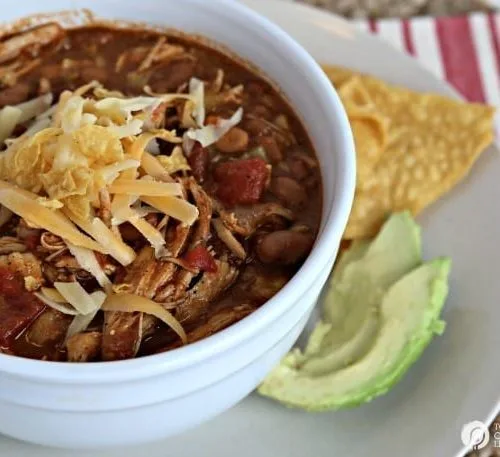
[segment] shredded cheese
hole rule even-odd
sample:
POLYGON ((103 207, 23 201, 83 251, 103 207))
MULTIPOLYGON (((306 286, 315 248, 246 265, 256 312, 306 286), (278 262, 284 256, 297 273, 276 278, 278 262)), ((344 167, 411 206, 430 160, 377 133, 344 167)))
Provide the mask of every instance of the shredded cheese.
POLYGON ((93 312, 98 308, 92 298, 78 282, 55 282, 54 286, 57 290, 76 311, 81 314, 88 314, 93 312))
POLYGON ((134 158, 140 160, 149 143, 154 139, 162 139, 171 143, 181 143, 182 139, 176 136, 175 131, 159 130, 141 134, 137 137, 133 143, 130 149, 130 155, 134 158))
POLYGON ((131 210, 129 211, 134 214, 131 214, 126 220, 133 225, 148 241, 153 247, 157 258, 161 257, 165 255, 165 245, 166 243, 164 237, 160 231, 159 231, 145 220, 139 217, 139 215, 131 210))
POLYGON ((174 197, 148 197, 144 196, 140 199, 147 204, 157 209, 165 214, 174 218, 185 224, 190 226, 198 219, 199 213, 198 208, 194 205, 182 199, 174 197))
POLYGON ((87 271, 93 275, 101 287, 108 293, 110 293, 112 289, 112 284, 99 263, 94 252, 88 249, 80 247, 67 243, 68 248, 72 255, 74 256, 81 268, 87 271))
POLYGON ((216 125, 209 124, 198 129, 190 129, 185 132, 183 144, 185 150, 189 153, 192 149, 196 141, 199 142, 204 148, 215 143, 227 133, 230 129, 238 124, 242 120, 243 114, 243 110, 241 107, 228 119, 220 119, 216 125))
POLYGON ((143 124, 144 126, 144 121, 137 119, 132 119, 131 121, 123 125, 115 125, 113 124, 107 127, 109 130, 121 139, 126 137, 130 137, 138 135, 142 132, 143 124))
POLYGON ((157 105, 161 103, 160 99, 156 97, 151 97, 139 96, 141 97, 129 98, 118 98, 110 97, 97 101, 94 106, 98 111, 111 117, 111 118, 122 117, 124 121, 128 121, 132 116, 132 112, 142 111, 151 106, 157 105))
POLYGON ((126 244, 120 239, 106 226, 102 220, 96 217, 91 220, 83 220, 75 218, 74 215, 67 213, 69 218, 84 231, 89 234, 99 242, 101 246, 106 246, 106 252, 118 261, 121 265, 126 266, 133 262, 136 256, 132 248, 126 244))
POLYGON ((24 123, 36 117, 41 115, 51 106, 53 99, 53 95, 49 93, 14 106, 22 111, 18 123, 24 123))
POLYGON ((83 247, 103 253, 108 253, 105 248, 80 232, 77 229, 64 215, 57 210, 52 210, 48 208, 36 201, 37 195, 18 189, 0 180, 0 203, 16 214, 35 226, 40 227, 68 241, 77 246, 83 247))
POLYGON ((108 296, 102 307, 102 310, 107 311, 132 312, 142 312, 156 317, 162 321, 175 331, 185 344, 187 341, 187 336, 182 326, 175 317, 158 303, 140 296, 132 294, 117 294, 108 296))
POLYGON ((173 150, 169 157, 163 155, 157 156, 157 159, 169 174, 173 174, 179 171, 185 171, 192 170, 188 163, 182 149, 180 146, 176 146, 173 150))
POLYGON ((57 302, 53 300, 44 294, 39 292, 34 292, 34 295, 42 302, 46 305, 64 314, 71 315, 75 316, 78 315, 78 311, 64 303, 57 302))
POLYGON ((126 160, 109 165, 104 167, 99 170, 99 173, 106 184, 109 184, 119 177, 120 172, 131 169, 134 171, 137 169, 140 164, 139 160, 127 159, 126 160))
POLYGON ((10 106, 6 106, 0 110, 0 143, 3 143, 6 139, 10 137, 14 130, 16 126, 20 121, 21 115, 22 117, 22 112, 19 108, 10 106))
POLYGON ((100 309, 106 298, 106 294, 101 291, 96 291, 90 295, 95 305, 95 310, 88 314, 82 314, 76 315, 68 328, 66 336, 66 341, 71 337, 76 334, 80 333, 86 330, 97 314, 100 309))
POLYGON ((143 156, 142 154, 141 165, 142 169, 150 176, 156 179, 166 182, 173 182, 173 179, 165 169, 163 165, 159 162, 157 158, 148 152, 144 152, 143 156))
POLYGON ((52 288, 42 287, 41 290, 42 294, 43 294, 51 300, 57 303, 66 303, 65 299, 56 289, 52 288))
POLYGON ((138 195, 145 196, 178 196, 182 195, 182 188, 180 184, 176 183, 163 183, 141 180, 136 180, 120 179, 109 186, 109 192, 116 194, 138 195))
POLYGON ((189 85, 189 92, 193 99, 195 107, 193 113, 196 123, 199 127, 203 127, 205 120, 205 113, 204 90, 204 82, 196 78, 191 78, 189 85))

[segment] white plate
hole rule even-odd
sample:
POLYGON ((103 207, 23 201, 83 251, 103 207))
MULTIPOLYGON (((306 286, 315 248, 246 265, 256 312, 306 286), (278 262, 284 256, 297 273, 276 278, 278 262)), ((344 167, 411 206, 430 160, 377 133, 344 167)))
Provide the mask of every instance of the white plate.
MULTIPOLYGON (((373 457, 401 456, 410 457, 453 456, 461 451, 460 431, 463 424, 473 420, 492 420, 498 402, 500 391, 497 349, 500 345, 500 321, 497 309, 500 305, 499 252, 500 209, 497 200, 500 195, 500 159, 493 149, 485 153, 466 181, 424 213, 420 220, 424 228, 425 256, 450 255, 453 259, 451 290, 444 315, 448 325, 445 335, 434 341, 417 364, 390 394, 358 409, 336 413, 311 414, 287 409, 254 395, 213 421, 174 439, 134 449, 74 454, 79 457, 134 457, 138 455, 188 457, 206 456, 229 457, 278 457, 332 456, 373 457)), ((415 89, 456 96, 452 89, 432 76, 415 61, 399 53, 377 39, 358 31, 344 20, 306 7, 269 0, 245 0, 248 4, 278 23, 306 47, 320 61, 344 65, 374 74, 388 81, 415 89)), ((71 452, 39 448, 0 437, 0 456, 69 457, 71 452)))

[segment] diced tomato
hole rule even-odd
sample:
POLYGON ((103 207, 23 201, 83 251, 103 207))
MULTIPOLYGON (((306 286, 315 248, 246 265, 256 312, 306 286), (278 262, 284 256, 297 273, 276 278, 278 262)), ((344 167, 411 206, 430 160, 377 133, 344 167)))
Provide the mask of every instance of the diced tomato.
POLYGON ((200 142, 196 142, 188 158, 188 162, 192 170, 194 176, 198 182, 202 183, 205 179, 208 168, 209 158, 209 153, 207 149, 201 146, 200 142))
POLYGON ((217 184, 217 196, 222 202, 228 206, 233 206, 239 204, 253 204, 258 202, 261 198, 269 178, 269 170, 265 161, 260 158, 251 158, 224 162, 218 165, 214 172, 214 177, 217 184))
POLYGON ((199 245, 185 254, 184 259, 185 261, 191 268, 201 270, 199 271, 216 272, 217 270, 217 265, 214 259, 206 247, 202 245, 199 245))

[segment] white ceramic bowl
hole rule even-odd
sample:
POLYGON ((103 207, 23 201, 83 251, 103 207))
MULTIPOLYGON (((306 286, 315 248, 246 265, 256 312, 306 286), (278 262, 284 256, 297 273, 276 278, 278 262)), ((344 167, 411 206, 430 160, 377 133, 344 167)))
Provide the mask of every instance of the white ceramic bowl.
POLYGON ((303 121, 313 141, 322 167, 324 202, 320 235, 311 254, 299 272, 277 295, 256 312, 228 329, 197 343, 166 353, 127 361, 80 365, 35 361, 0 354, 0 432, 24 440, 47 445, 76 448, 92 448, 139 443, 163 438, 185 430, 207 420, 230 407, 251 392, 294 343, 304 326, 332 267, 352 203, 355 179, 355 162, 352 138, 347 119, 337 95, 318 66, 303 49, 278 27, 232 0, 154 0, 126 1, 122 0, 74 1, 53 0, 43 5, 35 0, 11 3, 1 14, 2 23, 24 15, 73 8, 89 7, 100 17, 148 22, 204 35, 227 46, 259 67, 280 86, 303 121))

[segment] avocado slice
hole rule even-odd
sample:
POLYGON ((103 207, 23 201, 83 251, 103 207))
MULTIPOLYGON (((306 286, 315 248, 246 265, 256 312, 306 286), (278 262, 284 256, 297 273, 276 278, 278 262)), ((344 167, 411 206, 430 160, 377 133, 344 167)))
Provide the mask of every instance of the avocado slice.
POLYGON ((323 297, 324 307, 324 322, 312 334, 305 350, 302 369, 313 374, 319 374, 341 368, 357 360, 367 352, 377 333, 378 325, 378 307, 384 294, 395 281, 409 272, 421 263, 420 229, 407 212, 394 214, 386 223, 377 237, 371 242, 355 242, 341 257, 333 273, 323 297))
POLYGON ((441 258, 427 263, 417 268, 395 283, 383 298, 380 309, 380 328, 373 345, 365 356, 348 367, 315 376, 308 373, 304 373, 297 364, 297 351, 292 352, 268 377, 259 388, 259 393, 277 400, 291 407, 298 407, 311 411, 330 410, 359 405, 387 392, 404 374, 418 358, 436 333, 441 333, 444 327, 439 317, 448 292, 448 276, 450 268, 450 259, 441 258))
POLYGON ((408 213, 398 213, 390 217, 375 240, 356 242, 341 256, 330 279, 323 300, 325 305, 324 316, 312 333, 304 351, 293 349, 259 387, 259 393, 295 407, 300 407, 311 411, 341 408, 358 405, 384 393, 395 384, 422 352, 435 334, 443 333, 444 323, 438 318, 447 294, 447 281, 450 265, 449 259, 439 259, 422 266, 420 229, 408 213))

